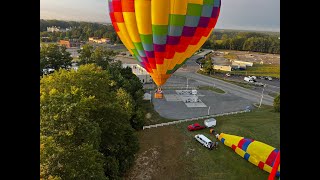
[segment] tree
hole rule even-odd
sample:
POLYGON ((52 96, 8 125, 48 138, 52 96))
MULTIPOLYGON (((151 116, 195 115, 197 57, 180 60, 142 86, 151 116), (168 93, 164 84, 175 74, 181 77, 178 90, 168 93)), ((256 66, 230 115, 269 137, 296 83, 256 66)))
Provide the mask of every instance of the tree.
POLYGON ((94 63, 100 66, 104 69, 108 69, 107 68, 113 60, 116 53, 113 51, 107 50, 102 47, 97 47, 95 50, 93 46, 89 45, 84 45, 81 50, 78 51, 80 55, 79 56, 79 64, 87 64, 94 63))
POLYGON ((205 62, 203 68, 205 73, 209 74, 210 73, 213 71, 213 64, 212 60, 211 55, 209 55, 205 58, 205 62))
POLYGON ((58 179, 119 179, 128 169, 132 164, 134 160, 134 154, 139 150, 138 141, 130 122, 133 112, 133 105, 135 103, 130 94, 124 89, 118 88, 117 83, 113 80, 119 77, 112 77, 108 70, 104 70, 99 66, 92 64, 81 65, 77 71, 73 70, 69 71, 62 69, 48 76, 44 76, 40 82, 40 146, 40 158, 41 176, 46 179, 50 177, 58 179))
POLYGON ((93 63, 92 58, 91 60, 91 56, 94 50, 93 46, 86 44, 82 46, 81 50, 78 51, 79 55, 79 64, 86 64, 93 63))
MULTIPOLYGON (((48 67, 57 70, 60 68, 65 68, 71 65, 72 58, 70 53, 66 51, 66 47, 64 46, 59 46, 56 44, 42 44, 40 51, 40 68, 46 68, 48 67)), ((42 69, 39 70, 42 71, 42 69)))
POLYGON ((79 146, 62 147, 62 146, 56 144, 53 137, 40 136, 41 147, 40 148, 40 178, 47 179, 95 179, 104 180, 108 179, 104 173, 104 157, 102 153, 87 144, 83 144, 79 146))
POLYGON ((280 112, 280 94, 275 97, 273 105, 274 107, 275 112, 280 112))

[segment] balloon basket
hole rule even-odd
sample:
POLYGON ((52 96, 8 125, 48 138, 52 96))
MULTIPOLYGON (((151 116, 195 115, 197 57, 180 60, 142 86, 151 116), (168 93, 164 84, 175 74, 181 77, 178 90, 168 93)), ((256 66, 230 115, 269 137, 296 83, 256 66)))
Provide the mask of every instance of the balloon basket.
POLYGON ((160 93, 156 92, 154 96, 155 96, 156 99, 163 99, 163 95, 164 97, 163 93, 160 93))

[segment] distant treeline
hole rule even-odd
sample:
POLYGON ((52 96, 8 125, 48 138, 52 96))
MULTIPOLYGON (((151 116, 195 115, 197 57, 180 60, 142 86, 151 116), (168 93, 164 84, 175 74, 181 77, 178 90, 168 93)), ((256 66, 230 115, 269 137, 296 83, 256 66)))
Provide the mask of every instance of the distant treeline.
MULTIPOLYGON (((278 54, 280 53, 280 38, 279 40, 280 33, 274 32, 251 32, 235 30, 215 30, 210 37, 202 47, 203 48, 220 49, 239 50, 278 54)), ((62 39, 78 39, 82 41, 87 41, 89 37, 110 38, 111 43, 121 43, 113 27, 97 23, 83 22, 68 21, 52 20, 46 20, 40 19, 40 42, 56 42, 62 39), (67 32, 47 32, 47 27, 51 27, 56 26, 62 28, 67 28, 71 27, 72 29, 67 32)))
POLYGON ((203 48, 218 49, 240 50, 266 53, 270 53, 279 54, 280 52, 280 41, 279 37, 280 37, 279 33, 267 33, 251 32, 247 32, 227 31, 229 32, 214 31, 210 37, 203 46, 203 48))
POLYGON ((56 42, 60 40, 61 39, 78 39, 82 41, 87 41, 89 37, 108 38, 110 38, 111 43, 119 43, 120 41, 117 35, 112 26, 109 26, 97 23, 83 22, 68 21, 52 20, 46 20, 40 19, 40 41, 43 42, 56 42), (59 27, 64 29, 67 28, 73 28, 69 31, 65 32, 47 32, 47 27, 51 27, 54 26, 59 27))

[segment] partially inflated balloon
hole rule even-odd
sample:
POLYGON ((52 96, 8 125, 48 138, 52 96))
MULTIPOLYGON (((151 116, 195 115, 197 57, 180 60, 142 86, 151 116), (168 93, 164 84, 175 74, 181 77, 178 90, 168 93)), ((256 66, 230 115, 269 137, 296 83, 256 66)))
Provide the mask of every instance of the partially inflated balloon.
POLYGON ((114 28, 122 42, 134 57, 138 60, 140 65, 145 68, 147 72, 151 75, 155 83, 159 86, 163 85, 170 76, 190 57, 203 45, 213 30, 215 26, 220 12, 221 0, 109 0, 109 7, 110 17, 114 28))

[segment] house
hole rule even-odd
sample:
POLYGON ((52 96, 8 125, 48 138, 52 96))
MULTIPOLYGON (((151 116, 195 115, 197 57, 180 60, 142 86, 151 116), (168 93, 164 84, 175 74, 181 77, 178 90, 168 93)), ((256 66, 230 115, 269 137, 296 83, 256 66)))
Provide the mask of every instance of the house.
POLYGON ((144 68, 137 64, 122 64, 123 69, 124 68, 129 67, 132 69, 132 73, 134 74, 140 79, 141 83, 145 84, 146 83, 153 83, 152 78, 149 74, 144 68))
POLYGON ((79 40, 75 39, 71 39, 69 40, 60 40, 59 43, 61 46, 66 46, 68 48, 75 48, 73 47, 79 48, 80 46, 81 45, 79 40))
POLYGON ((101 39, 94 37, 89 37, 89 42, 98 43, 100 44, 105 43, 109 43, 110 41, 110 39, 108 38, 99 38, 101 39))

